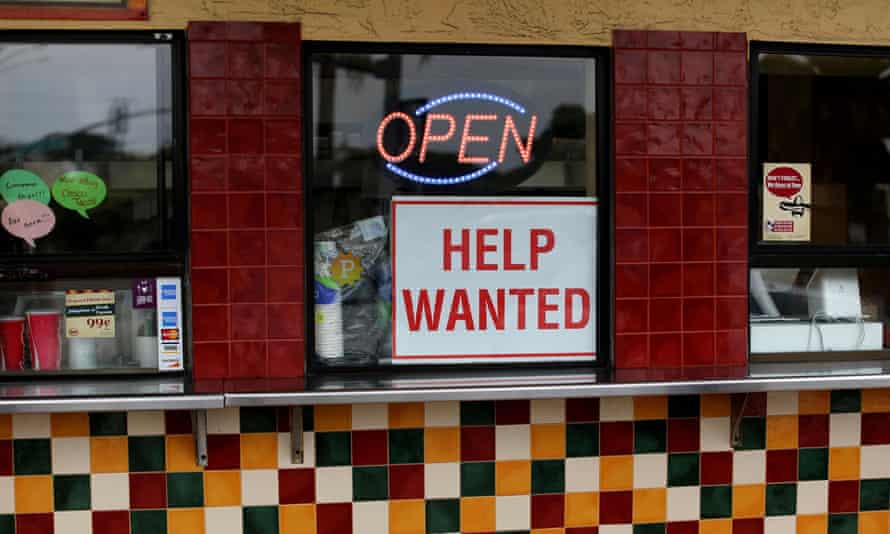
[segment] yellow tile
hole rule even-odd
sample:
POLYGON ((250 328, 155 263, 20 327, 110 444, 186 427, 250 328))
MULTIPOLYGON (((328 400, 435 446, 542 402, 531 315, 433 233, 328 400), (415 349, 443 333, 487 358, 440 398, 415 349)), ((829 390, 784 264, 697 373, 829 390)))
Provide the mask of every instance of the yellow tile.
POLYGON ((196 455, 194 439, 191 435, 168 435, 166 438, 166 461, 167 471, 174 472, 199 471, 203 469, 196 462, 196 455))
POLYGON ((830 412, 830 392, 826 391, 801 391, 799 394, 798 406, 799 414, 826 414, 830 412))
POLYGON ((666 419, 667 415, 667 398, 664 396, 644 396, 633 398, 634 406, 634 419, 639 420, 666 419))
POLYGON ((553 458, 560 459, 565 457, 566 428, 564 424, 536 424, 531 426, 531 449, 533 459, 538 459, 553 458))
POLYGON ((798 446, 798 416, 794 415, 784 415, 782 416, 768 416, 766 422, 766 436, 768 449, 796 449, 798 446))
POLYGON ((888 534, 890 531, 890 512, 886 511, 864 511, 859 513, 859 534, 888 534))
POLYGON ((391 500, 389 506, 389 516, 390 534, 425 534, 425 505, 424 500, 391 500))
POLYGON ((242 469, 276 469, 278 466, 278 438, 276 433, 256 433, 254 434, 243 434, 240 436, 241 464, 242 469))
POLYGON ((351 430, 352 422, 352 407, 349 405, 319 405, 314 407, 314 427, 316 431, 346 431, 351 430))
POLYGON ((862 411, 865 412, 890 412, 890 388, 881 388, 879 389, 866 389, 861 391, 862 411))
POLYGON ((12 418, 10 414, 0 414, 0 439, 12 439, 12 418))
POLYGON ((56 414, 51 414, 51 437, 84 437, 89 436, 89 418, 87 413, 58 413, 56 414))
POLYGON ((734 518, 748 518, 763 517, 765 513, 765 485, 741 485, 733 487, 732 504, 734 518))
POLYGON ((496 462, 496 495, 502 496, 513 495, 526 495, 530 493, 530 484, 531 480, 530 461, 524 460, 517 460, 513 461, 502 461, 496 462))
POLYGON ((457 427, 434 427, 424 429, 424 455, 426 463, 456 462, 460 462, 460 429, 457 427))
POLYGON ((52 513, 54 509, 53 498, 53 488, 52 477, 49 475, 42 475, 38 476, 19 476, 14 479, 15 512, 18 514, 39 513, 52 513))
POLYGON ((638 489, 633 491, 633 523, 657 523, 664 522, 666 515, 666 488, 651 488, 649 489, 638 489))
POLYGON ((844 447, 842 448, 831 448, 829 451, 829 480, 854 480, 859 478, 860 470, 860 447, 844 447))
POLYGON ((241 475, 240 471, 206 471, 204 474, 205 496, 205 506, 241 506, 241 475))
POLYGON ((600 458, 600 491, 620 491, 633 489, 633 456, 627 455, 625 456, 604 456, 600 458))
POLYGON ((568 493, 565 497, 565 526, 570 527, 575 527, 596 526, 599 522, 599 495, 595 492, 585 492, 581 493, 568 493))
POLYGON ((729 417, 731 414, 731 396, 722 394, 701 395, 701 417, 729 417))
POLYGON ((699 534, 732 534, 732 519, 709 519, 700 521, 699 534))
POLYGON ((827 534, 827 515, 823 514, 819 514, 817 515, 798 515, 796 523, 797 525, 797 534, 827 534))
POLYGON ((90 451, 91 473, 112 473, 127 472, 129 468, 128 461, 128 442, 126 436, 115 436, 111 437, 94 437, 90 438, 90 451))
POLYGON ((460 524, 462 533, 475 532, 493 532, 495 529, 495 497, 472 497, 470 498, 461 498, 460 503, 460 524))
POLYGON ((280 534, 316 534, 316 522, 315 505, 311 504, 303 504, 299 505, 287 505, 281 506, 279 510, 280 522, 280 534))
POLYGON ((424 426, 424 407, 423 403, 395 403, 389 405, 388 411, 390 428, 420 428, 424 426))
POLYGON ((202 508, 188 509, 168 510, 168 519, 167 534, 204 534, 205 530, 204 511, 202 508))

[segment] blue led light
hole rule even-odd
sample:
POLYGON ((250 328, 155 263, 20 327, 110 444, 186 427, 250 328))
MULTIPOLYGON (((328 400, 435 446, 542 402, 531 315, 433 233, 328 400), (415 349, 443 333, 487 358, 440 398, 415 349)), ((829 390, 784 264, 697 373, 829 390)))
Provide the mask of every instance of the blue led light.
POLYGON ((526 110, 523 106, 509 99, 494 94, 481 92, 461 92, 447 95, 434 99, 415 111, 415 116, 420 116, 440 105, 459 100, 483 100, 497 103, 509 107, 521 114, 525 114, 526 110))
POLYGON ((464 175, 452 177, 429 177, 415 174, 405 170, 391 163, 386 164, 387 170, 402 177, 415 182, 428 185, 453 185, 468 182, 477 179, 490 172, 498 166, 498 162, 494 161, 484 167, 473 172, 464 175))

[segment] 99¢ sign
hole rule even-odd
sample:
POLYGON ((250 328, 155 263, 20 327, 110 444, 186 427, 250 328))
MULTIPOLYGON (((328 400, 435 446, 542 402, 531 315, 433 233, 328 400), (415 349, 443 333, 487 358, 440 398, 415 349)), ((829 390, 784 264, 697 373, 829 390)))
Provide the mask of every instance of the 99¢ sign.
POLYGON ((393 362, 407 364, 466 362, 587 361, 596 360, 596 200, 589 198, 532 198, 394 197, 392 202, 393 362))

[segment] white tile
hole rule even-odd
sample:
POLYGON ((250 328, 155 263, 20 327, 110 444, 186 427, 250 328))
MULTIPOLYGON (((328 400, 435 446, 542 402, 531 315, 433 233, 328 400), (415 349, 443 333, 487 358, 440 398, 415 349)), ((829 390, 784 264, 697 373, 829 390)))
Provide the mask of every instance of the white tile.
POLYGON ((830 414, 829 441, 830 447, 853 446, 859 446, 861 441, 861 414, 857 413, 830 414))
POLYGON ((803 481, 798 483, 797 494, 797 509, 796 511, 798 515, 811 514, 823 514, 827 512, 828 506, 828 481, 803 481))
POLYGON ((701 450, 706 452, 723 451, 731 450, 730 435, 731 432, 730 417, 705 417, 700 420, 701 427, 700 442, 701 450))
POLYGON ((498 425, 495 428, 496 460, 505 460, 528 459, 531 457, 530 448, 530 425, 498 425))
POLYGON ((236 434, 240 433, 240 412, 238 407, 210 410, 207 411, 207 432, 210 434, 236 434))
POLYGON ((699 520, 700 508, 700 487, 696 486, 688 487, 673 487, 667 488, 667 521, 695 521, 699 520))
POLYGON ((585 458, 568 458, 565 462, 565 492, 587 492, 599 490, 599 458, 583 457, 585 458))
POLYGON ((560 423, 565 422, 565 399, 541 399, 531 401, 530 420, 532 424, 551 423, 560 423))
POLYGON ((760 484, 765 483, 766 471, 766 455, 765 451, 736 451, 733 456, 733 485, 748 484, 760 484))
POLYGON ((781 516, 779 517, 765 517, 765 525, 764 534, 788 534, 796 532, 796 516, 781 516))
POLYGON ((860 475, 862 479, 886 478, 890 478, 890 445, 879 445, 875 446, 862 446, 860 450, 860 475))
POLYGON ((81 511, 63 511, 55 512, 53 517, 54 527, 54 534, 91 534, 92 530, 92 515, 90 510, 83 510, 81 511))
POLYGON ((424 471, 425 496, 427 499, 436 498, 458 498, 460 495, 460 463, 434 463, 434 464, 424 464, 424 471))
POLYGON ((50 414, 13 414, 12 419, 12 423, 13 437, 17 439, 40 438, 49 438, 51 431, 50 414))
POLYGON ((209 507, 205 508, 205 531, 209 533, 218 534, 242 534, 242 507, 209 507))
POLYGON ((376 502, 363 502, 353 503, 352 509, 353 523, 353 532, 365 534, 389 534, 389 504, 386 500, 376 502))
POLYGON ((374 403, 370 404, 356 404, 352 405, 352 430, 383 429, 387 428, 388 424, 388 406, 383 403, 374 403))
POLYGON ((52 470, 54 474, 86 474, 90 473, 90 438, 86 437, 78 437, 74 438, 52 438, 51 445, 52 470))
POLYGON ((633 526, 629 524, 623 524, 619 525, 600 525, 599 530, 598 529, 599 534, 633 534, 633 526))
POLYGON ((315 463, 315 432, 303 432, 303 454, 302 463, 296 464, 292 462, 291 443, 291 433, 278 433, 278 465, 279 469, 301 467, 314 467, 315 463))
POLYGON ((347 466, 343 467, 325 467, 316 469, 316 500, 320 503, 336 503, 351 502, 353 497, 352 474, 352 467, 347 466))
POLYGON ((612 421, 633 420, 634 409, 632 397, 605 397, 600 399, 600 421, 612 421))
POLYGON ((10 476, 0 477, 0 514, 15 514, 14 484, 14 479, 10 476))
POLYGON ((661 488, 666 487, 667 483, 666 479, 667 475, 667 454, 640 454, 634 456, 633 476, 634 480, 634 488, 661 488))
POLYGON ((279 497, 278 494, 278 470, 243 470, 241 473, 242 495, 242 505, 247 506, 277 505, 279 497))
POLYGON ((519 530, 528 530, 530 527, 530 496, 526 495, 521 495, 517 496, 502 496, 496 497, 496 531, 519 530))
POLYGON ((771 392, 767 393, 767 415, 798 415, 798 392, 790 391, 780 391, 778 392, 771 392))
POLYGON ((164 412, 160 411, 132 411, 127 413, 127 433, 130 435, 139 435, 143 436, 150 435, 165 435, 165 425, 164 412))
POLYGON ((458 401, 441 401, 437 402, 425 402, 425 426, 430 427, 450 427, 459 426, 460 422, 460 406, 458 401))
POLYGON ((129 477, 127 473, 117 473, 115 474, 97 474, 91 475, 91 504, 93 510, 128 510, 130 505, 129 488, 129 477))

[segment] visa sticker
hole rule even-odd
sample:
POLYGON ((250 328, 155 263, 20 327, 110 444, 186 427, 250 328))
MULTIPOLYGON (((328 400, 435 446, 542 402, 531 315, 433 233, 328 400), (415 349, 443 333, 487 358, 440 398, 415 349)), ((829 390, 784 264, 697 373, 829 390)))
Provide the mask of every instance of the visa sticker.
POLYGON ((164 311, 161 318, 162 320, 162 326, 166 328, 175 328, 177 325, 177 313, 170 311, 164 311))
POLYGON ((176 286, 171 284, 165 284, 161 286, 161 300, 176 300, 176 286))

